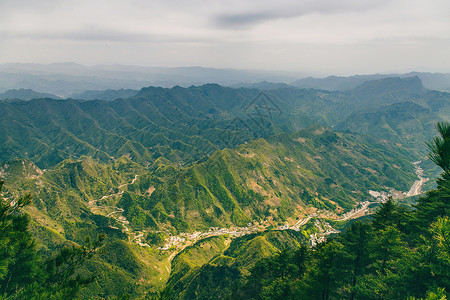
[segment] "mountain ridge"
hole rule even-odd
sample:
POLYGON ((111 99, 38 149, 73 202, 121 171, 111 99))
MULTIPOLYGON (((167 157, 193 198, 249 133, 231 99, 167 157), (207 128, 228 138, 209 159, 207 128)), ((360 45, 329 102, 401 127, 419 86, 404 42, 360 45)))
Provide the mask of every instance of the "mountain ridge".
POLYGON ((20 88, 22 89, 14 89, 8 90, 2 93, 0 93, 0 100, 29 100, 42 98, 61 99, 61 98, 55 95, 47 93, 40 93, 35 91, 31 89, 26 89, 20 88))

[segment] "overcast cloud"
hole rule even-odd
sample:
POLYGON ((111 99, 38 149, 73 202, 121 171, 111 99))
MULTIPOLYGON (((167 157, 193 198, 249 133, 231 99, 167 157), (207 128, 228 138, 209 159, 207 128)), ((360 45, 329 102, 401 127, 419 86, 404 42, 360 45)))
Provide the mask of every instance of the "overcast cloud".
POLYGON ((450 72, 450 0, 377 0, 373 1, 361 0, 252 0, 248 1, 188 0, 182 1, 172 0, 79 0, 75 1, 57 0, 0 0, 0 63, 17 62, 45 63, 71 61, 89 65, 100 64, 126 64, 150 66, 188 66, 193 65, 247 69, 285 70, 326 74, 344 74, 407 71, 411 70, 450 72))

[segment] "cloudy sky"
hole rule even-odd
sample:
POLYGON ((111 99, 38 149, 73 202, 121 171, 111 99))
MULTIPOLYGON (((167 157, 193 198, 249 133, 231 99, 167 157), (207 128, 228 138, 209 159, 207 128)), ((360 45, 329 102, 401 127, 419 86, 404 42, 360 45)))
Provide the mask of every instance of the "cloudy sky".
POLYGON ((446 0, 242 0, 23 0, 0 0, 0 63, 20 62, 46 63, 71 61, 87 65, 104 64, 122 64, 152 66, 197 66, 246 69, 283 70, 315 74, 336 74, 345 75, 359 73, 425 71, 450 72, 450 1, 446 0))

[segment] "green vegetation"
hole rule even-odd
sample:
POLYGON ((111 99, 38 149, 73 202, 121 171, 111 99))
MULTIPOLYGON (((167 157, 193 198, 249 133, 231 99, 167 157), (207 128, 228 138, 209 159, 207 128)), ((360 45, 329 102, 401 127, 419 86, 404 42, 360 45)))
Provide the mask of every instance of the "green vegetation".
MULTIPOLYGON (((252 236, 236 239, 224 253, 212 259, 202 266, 187 270, 191 282, 185 283, 173 276, 167 288, 179 299, 202 298, 262 299, 433 299, 447 299, 450 285, 450 227, 448 193, 448 186, 450 182, 450 162, 447 158, 448 151, 444 151, 450 144, 450 124, 442 123, 438 125, 439 136, 429 145, 432 151, 431 157, 443 170, 436 189, 419 198, 415 210, 410 210, 395 204, 390 200, 385 203, 369 222, 353 222, 344 232, 313 248, 283 240, 283 247, 277 249, 273 243, 264 243, 267 239, 267 234, 252 236), (262 255, 257 254, 264 250, 268 251, 262 255), (231 268, 234 266, 246 266, 243 268, 231 268)), ((283 231, 284 236, 290 231, 283 231)))
POLYGON ((269 231, 263 233, 247 235, 236 239, 228 246, 229 240, 223 237, 214 237, 203 240, 184 250, 173 259, 171 276, 163 293, 173 299, 214 298, 230 295, 245 278, 251 268, 259 261, 272 255, 285 248, 296 248, 304 241, 301 234, 294 231, 269 231))
POLYGON ((448 215, 450 128, 445 122, 438 125, 440 136, 431 141, 432 158, 423 162, 426 177, 436 177, 435 163, 445 171, 434 185, 431 179, 425 187, 434 189, 422 197, 404 199, 402 207, 392 202, 372 205, 370 212, 381 206, 373 218, 366 216, 362 221, 329 221, 333 227, 344 232, 311 249, 307 247, 309 237, 320 232, 315 222, 323 222, 324 215, 336 217, 354 208, 358 203, 373 199, 367 191, 407 191, 417 177, 412 162, 423 160, 423 140, 429 140, 434 133, 433 123, 450 117, 449 94, 425 90, 417 78, 370 82, 346 93, 281 87, 262 93, 255 89, 231 89, 212 84, 199 87, 145 88, 127 98, 110 101, 41 100, 0 102, 0 178, 6 180, 1 200, 0 275, 0 298, 50 297, 91 299, 108 297, 229 298, 391 299, 405 297, 441 297, 449 292, 448 215), (251 227, 248 222, 270 230, 234 238, 224 235, 207 238, 194 243, 194 237, 166 247, 169 241, 197 231, 213 233, 218 228, 251 227), (315 212, 319 214, 297 231, 275 229, 287 223, 292 224, 315 212), (270 105, 270 115, 260 115, 270 105))
MULTIPOLYGON (((22 212, 23 207, 30 204, 31 196, 27 195, 10 203, 0 196, 0 226, 1 230, 0 241, 0 288, 2 298, 11 299, 34 299, 39 298, 66 299, 75 295, 80 288, 92 281, 92 277, 87 277, 78 271, 80 266, 96 252, 104 238, 100 235, 97 241, 91 243, 88 238, 84 246, 70 245, 63 246, 58 252, 47 257, 41 255, 37 250, 32 236, 28 229, 29 217, 22 212)), ((0 181, 0 192, 4 182, 0 181)))
POLYGON ((300 130, 316 124, 364 133, 373 134, 383 140, 401 143, 415 151, 424 152, 423 141, 431 138, 431 125, 439 121, 450 119, 449 93, 424 90, 419 78, 390 78, 366 83, 362 86, 344 93, 309 89, 284 88, 274 89, 266 92, 265 106, 257 101, 260 91, 256 89, 232 89, 213 84, 187 88, 176 87, 169 89, 150 87, 137 91, 111 91, 113 95, 120 95, 125 98, 112 101, 94 101, 39 99, 30 101, 0 102, 0 161, 6 162, 14 158, 29 158, 41 168, 51 168, 67 158, 78 159, 83 156, 89 156, 104 162, 110 162, 125 155, 134 161, 145 165, 154 163, 160 157, 178 165, 191 163, 211 154, 214 150, 234 147, 246 141, 283 132, 287 133, 300 130), (372 111, 365 111, 370 106, 372 111))
MULTIPOLYGON (((169 251, 161 254, 157 248, 165 244, 168 233, 201 231, 213 227, 246 226, 248 222, 272 220, 269 224, 276 225, 303 214, 308 207, 335 210, 347 209, 367 197, 367 189, 384 190, 389 186, 405 190, 414 179, 413 168, 400 148, 393 146, 389 148, 359 135, 336 133, 319 125, 296 133, 279 135, 250 142, 235 149, 226 149, 215 152, 208 160, 185 167, 175 166, 170 162, 161 159, 146 168, 124 156, 113 163, 103 163, 91 158, 65 160, 52 169, 43 171, 28 160, 13 160, 2 166, 2 176, 7 179, 4 196, 13 199, 26 192, 35 195, 33 205, 25 209, 32 219, 30 230, 36 238, 36 247, 48 253, 57 249, 61 243, 70 242, 82 244, 88 235, 93 240, 100 232, 107 235, 102 254, 88 261, 82 269, 87 276, 97 275, 95 281, 86 288, 81 289, 77 295, 89 298, 98 295, 151 295, 162 289, 170 271, 169 251), (139 240, 151 247, 139 246, 134 238, 141 233, 139 240), (124 217, 129 223, 120 223, 119 216, 124 217)), ((228 254, 222 254, 218 259, 228 263, 218 269, 241 280, 250 267, 241 266, 238 258, 232 265, 228 254)), ((255 238, 252 245, 244 245, 236 257, 246 255, 245 248, 261 248, 268 252, 247 259, 253 261, 268 256, 283 246, 272 246, 262 238, 255 238)), ((206 278, 215 278, 215 268, 208 266, 206 278)), ((213 257, 194 263, 200 268, 213 257)), ((223 288, 232 291, 235 286, 228 286, 224 278, 223 288)), ((314 231, 304 231, 299 238, 303 238, 314 231)), ((187 280, 197 273, 187 272, 187 280)), ((224 252, 223 248, 214 255, 224 252)))
POLYGON ((442 151, 450 145, 450 124, 441 122, 438 126, 440 137, 435 138, 430 145, 432 151, 431 157, 444 171, 438 181, 437 189, 429 192, 419 199, 415 210, 408 210, 395 204, 390 200, 383 205, 370 222, 354 222, 345 232, 313 249, 302 247, 281 252, 270 258, 266 258, 258 261, 240 286, 230 293, 216 294, 215 297, 230 297, 234 299, 366 299, 416 299, 426 297, 426 299, 447 299, 450 282, 450 227, 448 195, 448 186, 450 182, 450 163, 447 159, 448 151, 442 151))
POLYGON ((336 133, 326 128, 315 126, 294 134, 283 134, 250 142, 233 150, 227 149, 215 152, 207 161, 188 167, 177 169, 169 165, 160 164, 151 175, 143 175, 123 194, 117 205, 122 208, 132 227, 137 229, 148 228, 153 230, 160 227, 179 232, 235 225, 244 226, 253 220, 264 221, 269 215, 277 222, 284 222, 288 219, 304 214, 304 208, 311 207, 325 209, 337 212, 351 208, 358 202, 365 201, 368 196, 367 190, 386 190, 393 188, 400 190, 408 190, 415 177, 412 164, 408 161, 409 157, 400 148, 393 146, 389 149, 382 145, 359 135, 336 133))

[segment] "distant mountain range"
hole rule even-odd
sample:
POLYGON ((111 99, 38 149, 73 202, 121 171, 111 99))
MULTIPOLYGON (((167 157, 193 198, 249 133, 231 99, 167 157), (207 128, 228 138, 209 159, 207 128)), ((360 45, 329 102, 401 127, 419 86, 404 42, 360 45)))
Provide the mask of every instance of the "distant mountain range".
POLYGON ((29 100, 43 98, 58 99, 62 99, 52 94, 44 93, 40 93, 30 89, 12 89, 0 94, 0 100, 29 100))
MULTIPOLYGON (((63 98, 71 97, 76 98, 85 91, 95 91, 125 89, 138 90, 146 86, 172 87, 177 85, 187 87, 194 85, 202 85, 208 83, 215 83, 226 86, 263 89, 265 90, 293 86, 301 88, 311 88, 335 91, 341 91, 353 89, 365 82, 390 77, 399 77, 403 78, 417 76, 421 79, 425 87, 429 89, 444 91, 450 91, 450 73, 435 73, 413 72, 405 74, 386 74, 358 75, 346 77, 334 76, 323 78, 302 78, 306 76, 300 72, 281 72, 246 70, 193 67, 164 68, 160 67, 142 67, 118 65, 100 65, 89 67, 73 63, 57 63, 48 65, 38 64, 6 64, 0 65, 0 93, 12 89, 28 89, 53 94, 63 98)), ((91 92, 87 97, 93 97, 91 92)))
POLYGON ((353 89, 366 82, 385 78, 394 77, 406 78, 416 76, 420 78, 426 88, 435 90, 450 91, 450 73, 437 73, 415 72, 410 73, 402 74, 384 74, 362 75, 356 75, 347 77, 337 76, 331 76, 324 78, 314 78, 310 77, 297 80, 289 84, 301 88, 311 88, 329 90, 337 90, 344 91, 353 89))
POLYGON ((38 91, 45 91, 65 98, 91 90, 124 89, 140 89, 146 86, 172 87, 178 85, 186 87, 193 85, 201 85, 207 83, 217 83, 223 85, 232 85, 244 82, 257 82, 266 80, 276 82, 290 82, 301 76, 301 73, 273 72, 195 67, 164 68, 156 67, 144 67, 113 65, 99 65, 88 67, 73 63, 58 63, 49 65, 35 64, 6 64, 0 65, 0 92, 12 89, 26 88, 38 91))
POLYGON ((73 94, 72 93, 71 98, 75 99, 92 100, 107 100, 109 101, 114 100, 120 98, 129 98, 136 95, 139 91, 138 90, 126 89, 112 90, 114 89, 109 89, 104 91, 96 90, 91 90, 78 94, 73 94))

